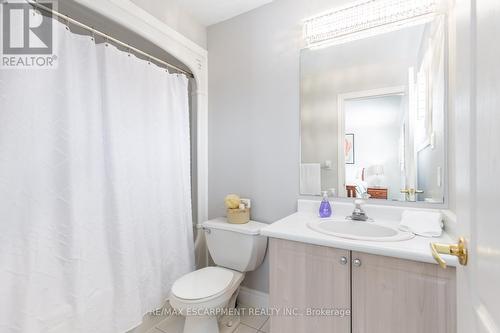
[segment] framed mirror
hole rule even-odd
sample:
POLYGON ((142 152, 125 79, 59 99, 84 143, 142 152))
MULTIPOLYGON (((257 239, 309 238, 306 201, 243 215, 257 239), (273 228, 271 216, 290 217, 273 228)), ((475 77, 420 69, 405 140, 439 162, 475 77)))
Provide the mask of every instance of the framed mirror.
POLYGON ((420 201, 430 203, 443 203, 446 192, 446 152, 447 138, 446 127, 447 57, 445 15, 436 15, 431 19, 349 41, 345 40, 335 45, 303 49, 300 57, 301 77, 301 140, 300 191, 302 195, 321 195, 322 191, 328 191, 342 197, 366 198, 395 201, 420 201))

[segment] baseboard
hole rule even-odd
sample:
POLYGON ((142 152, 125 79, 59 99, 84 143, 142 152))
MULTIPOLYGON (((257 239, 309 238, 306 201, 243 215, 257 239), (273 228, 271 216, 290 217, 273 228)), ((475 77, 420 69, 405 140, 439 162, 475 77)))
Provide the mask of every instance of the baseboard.
POLYGON ((252 307, 261 308, 268 308, 269 304, 269 294, 256 290, 248 288, 243 286, 244 287, 240 287, 240 291, 237 299, 239 303, 252 307))

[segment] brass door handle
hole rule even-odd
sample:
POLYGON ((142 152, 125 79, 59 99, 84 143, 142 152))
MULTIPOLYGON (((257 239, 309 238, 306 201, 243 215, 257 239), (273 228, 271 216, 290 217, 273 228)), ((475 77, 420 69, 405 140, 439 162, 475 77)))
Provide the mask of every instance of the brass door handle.
POLYGON ((448 266, 445 260, 443 260, 440 254, 444 254, 453 255, 457 257, 461 265, 467 265, 468 259, 468 253, 464 237, 460 237, 458 244, 448 244, 434 243, 430 243, 430 247, 432 252, 433 257, 440 266, 440 267, 445 268, 448 266))

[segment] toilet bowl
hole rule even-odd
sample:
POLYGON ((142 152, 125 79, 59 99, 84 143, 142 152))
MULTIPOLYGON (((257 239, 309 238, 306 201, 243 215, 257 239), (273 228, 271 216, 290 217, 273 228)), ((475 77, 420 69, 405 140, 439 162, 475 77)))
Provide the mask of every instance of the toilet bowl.
POLYGON ((261 264, 264 258, 267 246, 267 237, 260 235, 260 231, 266 224, 253 221, 242 225, 231 225, 222 218, 205 222, 201 225, 205 231, 207 240, 207 246, 214 261, 219 266, 213 267, 208 267, 191 272, 178 279, 173 285, 171 290, 170 303, 174 309, 185 317, 184 333, 219 333, 218 318, 223 314, 225 309, 233 307, 239 291, 239 287, 245 276, 245 272, 254 270, 261 264))
POLYGON ((170 305, 181 314, 187 318, 184 326, 184 332, 218 332, 218 317, 223 314, 223 310, 228 306, 229 302, 237 292, 240 284, 244 278, 244 274, 221 267, 208 267, 187 274, 175 282, 172 288, 170 300, 170 305))

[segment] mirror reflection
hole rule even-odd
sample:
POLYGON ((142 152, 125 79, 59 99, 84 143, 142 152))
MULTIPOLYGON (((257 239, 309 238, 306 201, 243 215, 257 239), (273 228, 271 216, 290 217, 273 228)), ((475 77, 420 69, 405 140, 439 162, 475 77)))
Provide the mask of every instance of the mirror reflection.
POLYGON ((442 203, 445 195, 446 95, 446 57, 444 19, 440 16, 426 22, 377 35, 317 49, 304 49, 301 53, 301 172, 300 190, 302 195, 321 195, 323 190, 345 197, 369 198, 396 201, 423 201, 431 203, 442 203))

